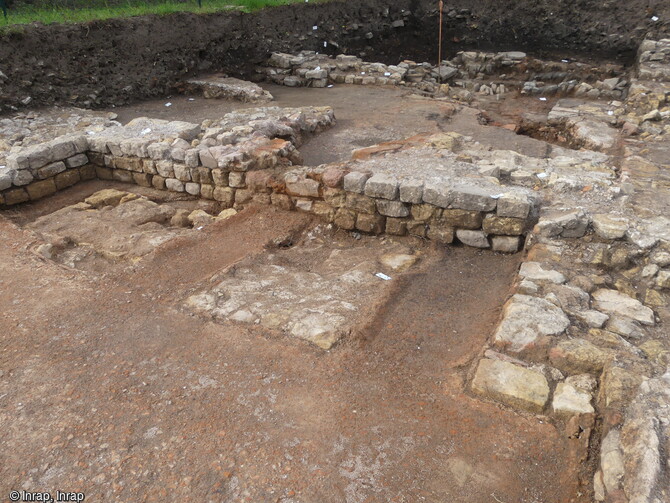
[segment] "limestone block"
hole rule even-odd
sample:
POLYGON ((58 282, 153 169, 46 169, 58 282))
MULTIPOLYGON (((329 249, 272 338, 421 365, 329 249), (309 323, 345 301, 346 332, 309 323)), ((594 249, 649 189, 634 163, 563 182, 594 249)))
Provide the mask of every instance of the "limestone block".
POLYGON ((430 180, 425 182, 423 193, 423 201, 441 208, 447 208, 452 203, 453 197, 453 193, 451 189, 451 185, 447 182, 439 180, 430 180))
POLYGON ((531 211, 531 204, 526 197, 510 194, 506 194, 498 199, 497 212, 498 216, 526 219, 531 211))
MULTIPOLYGON (((440 215, 442 210, 430 204, 413 204, 411 206, 410 213, 413 220, 425 222, 429 221, 432 218, 440 215)), ((435 218, 434 220, 439 220, 439 218, 435 218)))
POLYGON ((645 325, 655 325, 655 319, 653 311, 635 299, 615 290, 605 289, 600 289, 593 293, 594 305, 598 310, 609 314, 622 316, 639 322, 645 325))
POLYGON ((492 247, 493 251, 504 253, 514 253, 518 252, 521 244, 521 238, 518 236, 492 236, 491 239, 492 247))
POLYGON ((505 306, 503 312, 503 318, 494 335, 494 341, 508 347, 512 352, 519 352, 535 343, 541 336, 558 335, 564 332, 570 324, 569 319, 561 309, 545 299, 515 294, 505 306))
POLYGON ((56 175, 54 179, 57 190, 61 190, 70 186, 74 185, 80 181, 81 177, 80 170, 72 169, 56 175))
POLYGON ((300 198, 295 198, 295 208, 300 211, 308 212, 312 212, 313 210, 314 201, 312 199, 300 198))
POLYGON ((298 176, 299 175, 288 174, 285 178, 287 191, 289 195, 300 197, 319 197, 319 183, 315 180, 298 176))
POLYGON ((312 206, 312 213, 324 219, 329 222, 333 222, 335 216, 336 210, 331 206, 324 202, 320 201, 315 201, 312 206))
POLYGON ((525 227, 525 220, 511 217, 502 217, 492 214, 488 214, 484 219, 482 225, 483 230, 488 234, 492 234, 508 236, 518 236, 524 233, 525 227))
POLYGON ((133 183, 133 173, 128 171, 120 170, 112 170, 112 180, 119 181, 125 183, 133 183))
POLYGON ((385 174, 376 174, 367 180, 364 191, 366 195, 370 197, 381 198, 389 200, 397 199, 399 194, 399 182, 395 177, 385 174))
POLYGON ((287 210, 293 210, 293 201, 288 195, 276 193, 271 193, 271 203, 276 206, 282 209, 287 210))
POLYGON ((368 214, 374 214, 376 211, 376 204, 375 199, 362 195, 355 193, 347 193, 345 201, 344 206, 356 212, 360 212, 368 214))
POLYGON ((363 194, 367 181, 370 177, 370 174, 356 171, 354 171, 345 175, 344 180, 344 191, 351 192, 359 194, 363 194))
POLYGON ((325 202, 331 206, 338 208, 344 206, 346 201, 346 194, 347 194, 344 190, 331 188, 329 187, 324 187, 323 192, 323 198, 325 202))
POLYGON ((355 228, 356 224, 356 213, 348 209, 344 208, 339 208, 336 213, 334 219, 334 224, 339 227, 346 230, 351 230, 355 228))
POLYGON ((213 193, 214 189, 214 186, 210 184, 201 184, 200 187, 200 196, 205 199, 214 199, 213 193))
POLYGON ((165 185, 168 190, 178 192, 184 192, 185 190, 184 182, 174 178, 167 178, 165 181, 165 185))
POLYGON ((536 234, 546 237, 554 237, 561 236, 567 238, 576 238, 583 237, 586 233, 590 220, 583 210, 564 212, 561 211, 551 212, 541 217, 534 230, 536 234))
POLYGON ((552 402, 552 409, 555 414, 565 416, 565 415, 588 414, 596 412, 591 404, 592 396, 590 392, 578 388, 568 383, 562 382, 557 385, 552 402))
POLYGON ((0 167, 0 191, 7 189, 12 186, 12 171, 8 168, 4 167, 0 167))
POLYGON ((198 150, 200 162, 202 165, 208 168, 213 169, 218 167, 218 162, 212 153, 210 149, 206 148, 203 148, 198 150))
POLYGON ((175 173, 174 172, 174 166, 172 161, 168 160, 160 160, 156 162, 156 170, 162 177, 167 178, 174 178, 175 173))
POLYGON ((592 224, 596 235, 604 239, 611 240, 621 239, 625 236, 629 226, 628 220, 621 217, 617 217, 607 214, 598 214, 592 216, 592 224))
POLYGON ((85 202, 95 208, 100 208, 104 206, 116 206, 124 197, 128 195, 128 192, 116 190, 117 189, 103 189, 93 194, 84 200, 85 202))
POLYGON ((32 182, 34 178, 33 174, 29 170, 25 169, 18 170, 12 171, 12 184, 15 186, 24 186, 32 182))
POLYGON ((482 213, 478 211, 470 211, 459 209, 444 209, 439 220, 453 227, 464 229, 481 229, 483 221, 482 213))
POLYGON ((26 189, 31 200, 37 200, 46 197, 55 193, 57 189, 53 178, 50 179, 34 182, 28 185, 26 189))
POLYGON ((413 236, 422 237, 422 238, 427 236, 427 226, 425 222, 410 220, 412 221, 408 221, 406 225, 408 234, 413 236))
POLYGON ((152 187, 152 175, 147 174, 142 172, 140 173, 133 172, 132 175, 133 181, 138 185, 145 187, 152 187))
POLYGON ((399 192, 400 200, 403 202, 415 204, 419 204, 423 202, 423 198, 424 184, 423 180, 415 179, 405 179, 400 182, 399 192))
POLYGON ((199 150, 195 149, 186 149, 184 156, 184 164, 189 167, 194 168, 200 165, 200 161, 199 150))
POLYGON ((566 279, 564 275, 557 271, 551 270, 545 270, 539 262, 524 262, 521 266, 519 273, 521 278, 537 282, 544 282, 542 281, 558 284, 562 284, 566 282, 566 279))
POLYGON ((17 204, 28 201, 30 198, 27 192, 24 188, 18 188, 10 190, 3 193, 6 205, 9 206, 17 204))
POLYGON ((96 166, 95 171, 97 179, 98 178, 102 180, 112 180, 113 178, 111 169, 104 167, 96 166))
POLYGON ((557 345, 550 350, 549 357, 552 364, 557 368, 566 372, 573 373, 581 373, 585 372, 595 374, 601 373, 605 365, 613 356, 612 352, 598 347, 586 340, 581 338, 572 338, 574 339, 560 341, 557 345))
POLYGON ((66 166, 64 162, 58 161, 59 162, 52 163, 44 167, 37 170, 37 178, 41 180, 52 177, 66 170, 66 166))
POLYGON ((461 229, 456 230, 456 236, 462 243, 472 247, 481 248, 489 248, 490 244, 486 235, 483 231, 475 230, 461 229))
POLYGON ((166 189, 165 178, 160 175, 153 175, 152 178, 152 186, 157 189, 160 190, 164 190, 166 189))
POLYGON ((213 196, 214 200, 224 203, 227 206, 232 206, 235 199, 235 190, 228 187, 224 187, 216 186, 213 191, 213 196))
POLYGON ((491 197, 489 191, 476 186, 457 185, 453 189, 451 205, 455 208, 464 210, 485 211, 492 211, 496 209, 497 204, 497 200, 491 197))
POLYGON ((228 183, 231 187, 238 188, 242 188, 246 187, 246 178, 244 172, 230 172, 228 178, 228 183))
POLYGON ((211 169, 211 176, 215 185, 223 187, 229 186, 229 173, 219 168, 211 169))
POLYGON ((447 225, 441 224, 431 224, 428 228, 427 233, 427 237, 432 240, 442 244, 452 244, 455 236, 455 229, 447 225))
POLYGON ((385 217, 377 214, 371 214, 359 213, 356 220, 356 229, 360 230, 360 231, 374 234, 378 234, 382 233, 385 229, 385 217))
POLYGON ((347 173, 346 171, 340 168, 333 167, 329 167, 323 172, 322 177, 323 184, 327 187, 334 188, 342 188, 344 183, 344 178, 347 173))
POLYGON ((543 374, 505 361, 484 358, 480 361, 475 375, 471 385, 474 392, 482 396, 499 401, 507 405, 537 413, 541 413, 549 397, 549 385, 543 374))
POLYGON ((170 158, 172 148, 169 143, 165 142, 159 142, 148 145, 147 152, 152 159, 158 161, 165 160, 169 160, 170 158))
POLYGON ((385 230, 387 234, 401 236, 407 234, 407 222, 404 220, 396 218, 386 218, 386 228, 385 230))
POLYGON ((185 183, 185 191, 189 194, 196 196, 200 195, 200 184, 192 182, 189 182, 185 183))
POLYGON ((377 211, 382 215, 391 217, 400 218, 409 216, 410 212, 409 207, 405 204, 399 201, 393 201, 382 199, 376 199, 376 205, 377 211))
POLYGON ((234 206, 239 206, 247 203, 252 200, 253 196, 253 192, 247 189, 235 189, 235 197, 234 206))
POLYGON ((187 218, 191 225, 196 228, 204 226, 214 222, 216 218, 203 210, 197 209, 190 213, 187 218))
POLYGON ((142 172, 142 163, 139 158, 119 157, 114 157, 114 168, 122 170, 136 172, 142 172))
POLYGON ((173 166, 174 174, 174 178, 175 178, 183 182, 187 182, 191 181, 191 173, 189 168, 183 164, 174 163, 173 166))
POLYGON ((81 154, 77 154, 69 158, 65 159, 65 164, 67 168, 75 168, 83 166, 87 164, 89 160, 86 154, 82 153, 81 154))

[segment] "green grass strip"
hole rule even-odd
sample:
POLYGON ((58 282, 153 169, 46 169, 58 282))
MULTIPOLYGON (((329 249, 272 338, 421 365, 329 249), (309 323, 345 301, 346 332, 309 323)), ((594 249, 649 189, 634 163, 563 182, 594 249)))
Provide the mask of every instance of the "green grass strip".
MULTIPOLYGON (((250 12, 268 7, 299 3, 305 3, 305 0, 202 0, 200 7, 197 0, 193 0, 189 2, 165 0, 161 2, 149 3, 139 0, 128 0, 123 3, 115 5, 107 4, 103 1, 92 6, 79 8, 70 8, 50 6, 23 7, 16 10, 8 9, 6 19, 0 18, 0 31, 4 31, 12 26, 22 25, 38 22, 44 24, 62 23, 67 24, 84 23, 96 20, 123 18, 146 15, 165 15, 182 12, 201 13, 214 13, 234 9, 250 12)), ((322 2, 327 0, 308 0, 312 3, 322 2)))

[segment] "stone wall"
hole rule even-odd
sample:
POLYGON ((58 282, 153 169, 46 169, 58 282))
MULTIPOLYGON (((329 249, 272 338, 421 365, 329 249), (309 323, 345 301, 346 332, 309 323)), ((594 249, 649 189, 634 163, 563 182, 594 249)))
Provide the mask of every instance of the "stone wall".
POLYGON ((375 234, 414 235, 449 244, 457 240, 468 245, 503 252, 517 252, 535 218, 534 199, 522 189, 486 185, 475 179, 470 182, 452 176, 444 178, 412 177, 375 172, 365 166, 295 167, 302 162, 295 146, 300 144, 302 134, 312 134, 334 123, 333 109, 325 107, 297 109, 253 109, 227 115, 223 120, 203 128, 199 125, 137 118, 125 127, 112 127, 100 134, 67 136, 26 148, 7 157, 7 167, 0 169, 0 208, 49 196, 80 181, 93 179, 112 180, 192 195, 220 202, 222 206, 239 208, 248 203, 274 204, 288 210, 295 209, 315 214, 343 229, 375 234))

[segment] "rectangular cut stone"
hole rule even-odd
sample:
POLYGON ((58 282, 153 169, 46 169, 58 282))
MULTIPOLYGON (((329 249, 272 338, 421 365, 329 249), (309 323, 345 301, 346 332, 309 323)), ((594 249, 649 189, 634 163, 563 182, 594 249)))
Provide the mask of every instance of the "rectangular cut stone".
POLYGON ((407 234, 407 222, 404 220, 396 218, 386 218, 386 233, 392 235, 397 235, 401 236, 407 234))
POLYGON ((362 195, 354 193, 347 193, 344 205, 345 207, 355 211, 364 213, 369 214, 374 214, 376 210, 375 200, 369 197, 362 195))
POLYGON ((519 250, 520 244, 520 236, 493 236, 491 239, 493 251, 505 253, 515 253, 519 250))
POLYGON ((81 177, 80 173, 77 169, 72 169, 59 174, 54 178, 57 190, 61 190, 65 188, 73 185, 80 181, 81 177))
POLYGON ((31 200, 35 200, 40 199, 46 197, 55 193, 57 189, 53 178, 45 180, 39 181, 29 184, 26 188, 31 200))
POLYGON ((423 192, 423 201, 441 208, 446 208, 451 204, 453 197, 451 186, 448 182, 441 180, 426 181, 423 192))
POLYGON ((151 158, 158 161, 163 160, 169 160, 171 152, 171 146, 167 143, 163 142, 159 142, 149 145, 147 148, 148 153, 151 158))
POLYGON ((482 226, 483 229, 486 233, 491 234, 511 236, 518 236, 524 233, 525 225, 525 220, 517 218, 497 216, 493 214, 488 214, 484 219, 482 226))
POLYGON ((183 182, 179 180, 173 178, 169 178, 165 180, 165 182, 166 188, 171 191, 179 192, 183 192, 185 191, 185 187, 183 182))
POLYGON ((474 392, 487 398, 493 399, 510 406, 536 413, 542 412, 549 398, 549 386, 547 380, 541 373, 504 361, 484 358, 480 361, 471 385, 474 392))
POLYGON ((477 211, 471 211, 456 209, 444 209, 439 220, 439 221, 454 227, 465 229, 480 229, 482 225, 482 213, 477 211))
MULTIPOLYGON (((79 175, 80 173, 81 180, 91 180, 96 178, 96 167, 90 164, 81 167, 78 169, 79 175)), ((64 174, 68 172, 66 171, 64 174)))
POLYGON ((531 208, 531 204, 526 197, 507 194, 498 199, 497 212, 498 216, 518 218, 524 219, 528 217, 531 208))
POLYGON ((230 187, 238 188, 242 188, 246 187, 245 173, 241 172, 230 172, 228 180, 230 187))
POLYGON ((181 181, 186 182, 191 181, 191 177, 190 170, 186 165, 174 163, 173 167, 174 173, 174 177, 181 181))
POLYGON ((60 161, 48 165, 44 167, 37 170, 37 178, 44 179, 52 177, 59 173, 60 173, 66 170, 66 166, 64 162, 60 161))
POLYGON ((367 173, 355 171, 345 174, 344 181, 344 191, 351 192, 361 194, 364 192, 365 186, 367 181, 371 176, 367 173))
POLYGON ((392 200, 397 199, 399 194, 399 184, 397 179, 391 175, 381 174, 376 174, 367 180, 364 191, 366 196, 392 200))
POLYGON ((225 205, 229 207, 233 205, 235 198, 235 190, 231 188, 227 187, 222 187, 218 186, 214 188, 213 195, 214 200, 221 202, 225 205))
POLYGON ((344 208, 339 208, 335 214, 334 223, 336 226, 346 230, 351 230, 355 228, 356 222, 356 213, 348 209, 344 208))
POLYGON ((359 213, 356 222, 356 229, 360 230, 360 231, 374 234, 378 234, 382 233, 385 229, 385 217, 377 214, 371 214, 359 213))
POLYGON ((489 192, 481 188, 474 186, 461 186, 454 187, 451 206, 458 209, 478 211, 491 211, 495 209, 497 204, 496 199, 492 198, 489 192))
POLYGON ((381 215, 398 218, 405 217, 409 216, 410 211, 407 205, 399 201, 393 201, 381 199, 377 199, 376 204, 377 210, 381 215))
POLYGON ((133 172, 126 171, 117 169, 113 169, 112 172, 112 179, 118 181, 126 183, 133 183, 134 181, 133 176, 133 172))
POLYGON ((156 162, 156 170, 162 177, 166 178, 170 178, 174 177, 174 173, 173 162, 169 160, 160 160, 156 162))
POLYGON ((140 159, 136 158, 120 157, 116 157, 114 160, 114 168, 127 171, 140 172, 142 171, 142 164, 140 159))
POLYGON ((431 224, 428 229, 427 233, 427 237, 432 240, 444 244, 449 244, 453 243, 455 235, 455 229, 451 227, 444 225, 437 225, 431 224))
POLYGON ((85 165, 89 162, 88 157, 83 153, 81 154, 77 154, 65 160, 65 165, 69 168, 76 168, 85 165))
POLYGON ((25 189, 21 188, 16 188, 3 193, 5 200, 5 204, 9 206, 17 204, 28 201, 30 198, 28 194, 25 189))
POLYGON ((51 158, 51 162, 60 161, 77 154, 77 149, 69 137, 61 137, 50 141, 46 144, 50 150, 51 158))
POLYGON ((12 186, 12 177, 9 169, 7 168, 0 168, 0 190, 4 190, 12 186))
POLYGON ((307 178, 288 178, 286 181, 286 187, 287 191, 290 195, 302 197, 319 197, 319 183, 315 180, 307 178))
POLYGON ((403 202, 415 204, 419 204, 423 202, 424 181, 418 180, 402 180, 400 183, 399 193, 400 199, 403 202))

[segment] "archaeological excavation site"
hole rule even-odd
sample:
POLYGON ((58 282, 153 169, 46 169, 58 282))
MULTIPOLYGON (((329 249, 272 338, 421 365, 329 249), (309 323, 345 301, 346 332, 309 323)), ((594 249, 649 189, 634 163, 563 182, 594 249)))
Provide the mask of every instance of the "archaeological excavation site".
POLYGON ((308 0, 258 9, 129 17, 68 24, 0 26, 0 501, 57 501, 67 493, 87 502, 336 503, 670 503, 670 3, 665 0, 451 0, 308 0))

